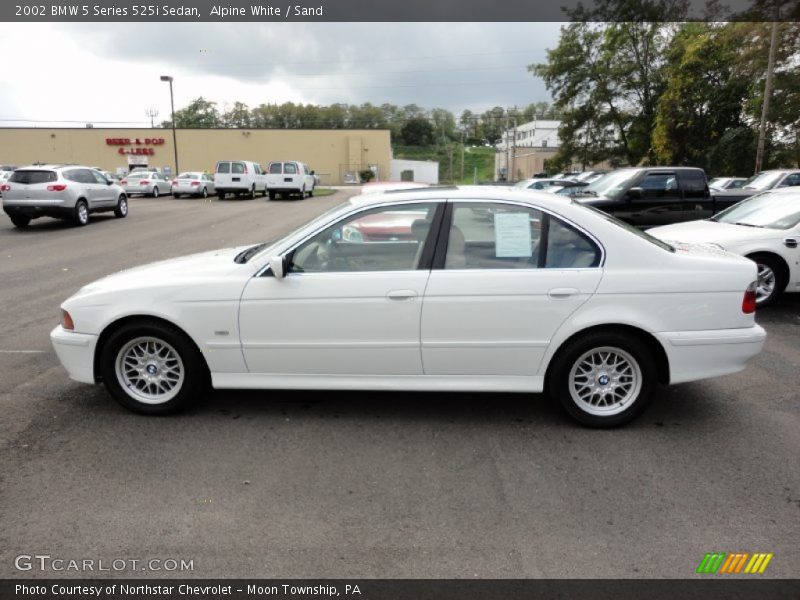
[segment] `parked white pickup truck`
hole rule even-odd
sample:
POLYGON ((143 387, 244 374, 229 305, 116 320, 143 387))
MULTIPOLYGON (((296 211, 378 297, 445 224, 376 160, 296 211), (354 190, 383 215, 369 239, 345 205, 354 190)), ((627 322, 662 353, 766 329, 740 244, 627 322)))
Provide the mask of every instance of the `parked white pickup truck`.
POLYGON ((304 163, 297 161, 277 161, 269 163, 267 170, 267 186, 270 199, 274 199, 279 193, 285 198, 289 198, 293 194, 298 194, 302 199, 313 196, 316 183, 315 173, 304 163))

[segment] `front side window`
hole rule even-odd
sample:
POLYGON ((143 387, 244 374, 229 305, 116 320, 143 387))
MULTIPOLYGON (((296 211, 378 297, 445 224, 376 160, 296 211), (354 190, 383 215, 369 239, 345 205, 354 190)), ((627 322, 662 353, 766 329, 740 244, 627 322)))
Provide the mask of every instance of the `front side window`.
POLYGON ((444 269, 525 269, 548 268, 586 268, 599 266, 602 252, 590 239, 569 225, 537 209, 507 204, 475 202, 454 204, 444 269))
POLYGON ((650 198, 658 197, 673 194, 678 188, 677 181, 674 173, 654 173, 646 176, 637 187, 642 188, 645 197, 650 198))
POLYGON ((287 272, 304 273, 382 271, 401 271, 417 269, 427 242, 437 204, 432 202, 415 204, 381 207, 356 213, 334 223, 304 242, 291 253, 287 272))
POLYGON ((91 171, 95 183, 103 185, 107 185, 108 184, 108 180, 99 172, 95 171, 91 171))

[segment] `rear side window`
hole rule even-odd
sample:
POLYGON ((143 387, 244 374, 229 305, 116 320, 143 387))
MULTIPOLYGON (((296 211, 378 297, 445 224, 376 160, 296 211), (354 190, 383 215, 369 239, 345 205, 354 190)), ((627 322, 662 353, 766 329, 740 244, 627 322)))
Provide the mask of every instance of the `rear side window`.
POLYGON ((679 175, 685 198, 698 198, 706 196, 707 186, 706 179, 704 173, 697 171, 686 171, 678 173, 679 175))
POLYGON ((287 174, 297 174, 297 166, 293 163, 285 163, 284 166, 284 173, 287 174))
POLYGON ((230 173, 230 163, 228 162, 220 162, 217 166, 217 173, 230 173))
POLYGON ((57 175, 55 171, 37 170, 18 170, 13 173, 9 179, 10 182, 25 184, 39 184, 57 181, 57 175))
POLYGON ((243 163, 237 162, 235 163, 231 163, 232 168, 231 172, 235 174, 241 174, 245 173, 245 166, 243 163))
POLYGON ((272 174, 281 174, 282 172, 282 163, 271 163, 269 166, 269 173, 272 174))

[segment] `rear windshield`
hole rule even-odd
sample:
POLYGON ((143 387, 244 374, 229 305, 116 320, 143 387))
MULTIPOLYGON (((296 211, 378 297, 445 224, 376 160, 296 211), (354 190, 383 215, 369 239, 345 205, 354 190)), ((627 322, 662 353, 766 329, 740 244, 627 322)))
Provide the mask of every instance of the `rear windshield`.
POLYGON ((230 163, 228 162, 220 162, 217 166, 217 173, 230 173, 230 163))
POLYGON ((287 174, 296 174, 297 172, 297 168, 295 164, 293 163, 285 163, 284 168, 284 173, 287 174))
POLYGON ((282 163, 271 163, 269 166, 269 173, 274 174, 281 174, 282 172, 282 163))
POLYGON ((57 180, 57 175, 55 171, 37 170, 16 170, 11 176, 8 181, 12 182, 26 184, 38 184, 42 183, 53 182, 57 180))
POLYGON ((183 173, 179 175, 178 179, 196 179, 201 177, 201 173, 183 173))
POLYGON ((237 174, 241 174, 245 172, 245 165, 242 163, 236 162, 238 163, 232 163, 232 173, 237 174))

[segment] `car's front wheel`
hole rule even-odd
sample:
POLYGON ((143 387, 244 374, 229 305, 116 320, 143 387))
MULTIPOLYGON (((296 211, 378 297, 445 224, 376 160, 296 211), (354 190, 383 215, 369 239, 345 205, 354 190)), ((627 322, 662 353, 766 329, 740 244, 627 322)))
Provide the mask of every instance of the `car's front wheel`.
POLYGON ((757 267, 757 277, 756 304, 760 307, 768 305, 774 301, 777 297, 785 288, 787 283, 782 266, 776 258, 767 254, 755 254, 748 257, 756 263, 757 267))
POLYGON ((559 352, 554 360, 548 380, 550 393, 558 400, 569 415, 584 425, 601 428, 614 427, 627 423, 640 414, 651 399, 655 388, 657 371, 654 358, 647 345, 636 337, 622 332, 593 332, 568 342, 559 352))
POLYGON ((203 392, 207 382, 207 374, 203 360, 194 343, 179 331, 161 323, 133 323, 122 327, 112 334, 102 349, 101 362, 103 380, 111 393, 120 404, 132 411, 143 414, 156 415, 173 413, 184 409, 203 392))
POLYGON ((154 186, 152 193, 152 197, 154 198, 158 198, 160 194, 159 188, 156 186, 154 186))
POLYGON ((128 212, 128 204, 127 199, 124 195, 120 195, 118 199, 117 205, 114 211, 114 213, 117 218, 123 218, 127 216, 128 212))

